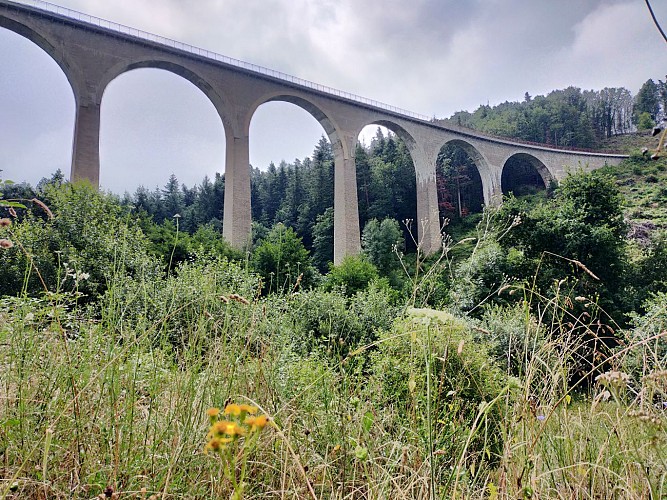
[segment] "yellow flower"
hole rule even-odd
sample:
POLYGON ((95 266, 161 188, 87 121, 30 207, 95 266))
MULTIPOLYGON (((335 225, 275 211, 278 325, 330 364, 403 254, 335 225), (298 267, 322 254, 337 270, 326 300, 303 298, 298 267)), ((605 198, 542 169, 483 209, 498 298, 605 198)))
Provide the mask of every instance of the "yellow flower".
POLYGON ((224 421, 217 421, 211 428, 210 434, 217 436, 227 435, 230 436, 239 436, 244 435, 245 432, 244 429, 234 422, 224 421))
POLYGON ((213 408, 209 408, 206 412, 209 419, 210 426, 211 425, 213 425, 216 421, 220 411, 218 408, 212 407, 213 408))
POLYGON ((240 415, 242 410, 240 406, 234 403, 231 403, 226 406, 224 410, 224 414, 227 415, 239 416, 240 415))
POLYGON ((243 412, 244 412, 248 414, 253 414, 257 413, 258 409, 256 406, 249 405, 245 404, 240 404, 239 407, 242 413, 243 412))
POLYGON ((204 449, 205 453, 208 453, 208 451, 212 451, 217 452, 227 444, 233 440, 230 438, 216 438, 214 437, 207 443, 204 449))
POLYGON ((260 430, 264 428, 268 422, 268 417, 265 415, 261 415, 256 417, 252 416, 247 417, 244 422, 246 425, 250 427, 251 431, 260 430))

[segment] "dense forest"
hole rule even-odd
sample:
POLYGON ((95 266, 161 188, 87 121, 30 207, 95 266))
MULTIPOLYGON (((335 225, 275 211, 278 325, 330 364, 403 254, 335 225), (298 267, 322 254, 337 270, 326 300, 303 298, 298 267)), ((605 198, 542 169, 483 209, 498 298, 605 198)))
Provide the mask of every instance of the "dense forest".
POLYGON ((247 250, 232 249, 222 237, 224 174, 188 188, 173 174, 163 187, 118 195, 99 192, 86 183, 68 183, 60 171, 34 186, 0 181, 0 498, 265 498, 272 495, 284 498, 609 498, 663 498, 667 481, 664 403, 667 399, 667 159, 649 130, 666 116, 665 83, 648 81, 634 98, 622 89, 584 92, 571 88, 450 118, 489 133, 516 133, 518 138, 574 147, 606 146, 605 136, 628 139, 627 161, 591 172, 574 169, 557 185, 547 186, 522 163, 506 166, 508 188, 500 207, 483 207, 480 176, 467 152, 454 144, 441 149, 436 168, 444 242, 439 254, 425 256, 414 244, 416 202, 415 173, 408 150, 396 135, 378 130, 370 144, 357 146, 356 157, 362 252, 333 266, 333 153, 324 136, 307 159, 251 170, 253 241, 247 250))
POLYGON ((562 147, 597 148, 604 139, 633 131, 637 128, 648 129, 664 118, 667 107, 667 84, 659 79, 657 84, 649 78, 634 97, 629 90, 622 88, 606 88, 602 90, 584 90, 574 87, 553 91, 544 96, 531 97, 527 92, 523 102, 506 102, 493 107, 481 106, 474 112, 461 111, 444 121, 484 132, 489 134, 562 147))

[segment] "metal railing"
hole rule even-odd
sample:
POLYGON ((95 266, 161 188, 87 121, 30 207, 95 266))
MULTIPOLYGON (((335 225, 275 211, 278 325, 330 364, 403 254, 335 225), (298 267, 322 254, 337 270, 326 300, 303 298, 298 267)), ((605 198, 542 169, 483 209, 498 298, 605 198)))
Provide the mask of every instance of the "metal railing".
POLYGON ((430 121, 429 117, 377 101, 322 85, 274 70, 225 56, 214 52, 137 29, 43 1, 39 0, 13 0, 9 3, 26 5, 40 10, 52 13, 108 30, 155 43, 210 59, 255 73, 271 77, 297 85, 342 98, 377 108, 397 114, 424 121, 430 121))

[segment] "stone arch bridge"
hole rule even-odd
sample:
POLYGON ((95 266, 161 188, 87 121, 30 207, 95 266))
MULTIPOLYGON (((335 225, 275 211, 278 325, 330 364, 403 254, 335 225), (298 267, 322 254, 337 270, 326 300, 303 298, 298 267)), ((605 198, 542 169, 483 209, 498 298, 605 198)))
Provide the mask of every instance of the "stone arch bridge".
POLYGON ((510 158, 518 156, 532 164, 545 182, 562 179, 568 166, 592 169, 619 162, 624 156, 567 151, 484 136, 467 129, 436 123, 426 117, 174 41, 37 0, 28 0, 29 4, 0 0, 0 26, 24 36, 40 47, 54 59, 66 76, 74 94, 76 106, 71 173, 71 180, 85 179, 99 186, 99 154, 100 112, 104 91, 112 80, 125 72, 138 68, 158 68, 177 74, 192 83, 211 100, 224 126, 226 145, 223 235, 234 247, 241 248, 249 241, 251 226, 249 150, 249 126, 254 113, 261 104, 271 101, 288 101, 306 110, 320 123, 332 144, 334 156, 334 262, 339 263, 345 255, 359 253, 360 235, 354 153, 358 137, 364 127, 371 124, 386 126, 405 142, 414 161, 417 191, 418 240, 425 253, 438 251, 441 239, 436 182, 436 158, 443 145, 453 142, 464 148, 477 166, 482 182, 485 204, 498 203, 502 194, 501 182, 503 168, 510 158))

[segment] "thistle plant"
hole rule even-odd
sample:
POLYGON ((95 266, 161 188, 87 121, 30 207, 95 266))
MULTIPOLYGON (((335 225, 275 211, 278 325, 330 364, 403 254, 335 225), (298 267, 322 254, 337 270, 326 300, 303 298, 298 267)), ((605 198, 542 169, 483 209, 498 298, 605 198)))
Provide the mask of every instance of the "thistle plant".
POLYGON ((249 457, 256 448, 260 433, 269 421, 267 415, 258 415, 258 408, 253 405, 229 403, 222 412, 217 408, 211 408, 207 410, 210 426, 207 436, 208 441, 205 447, 205 452, 217 455, 221 461, 222 474, 230 483, 233 489, 230 500, 242 500, 246 484, 247 463, 249 457))

